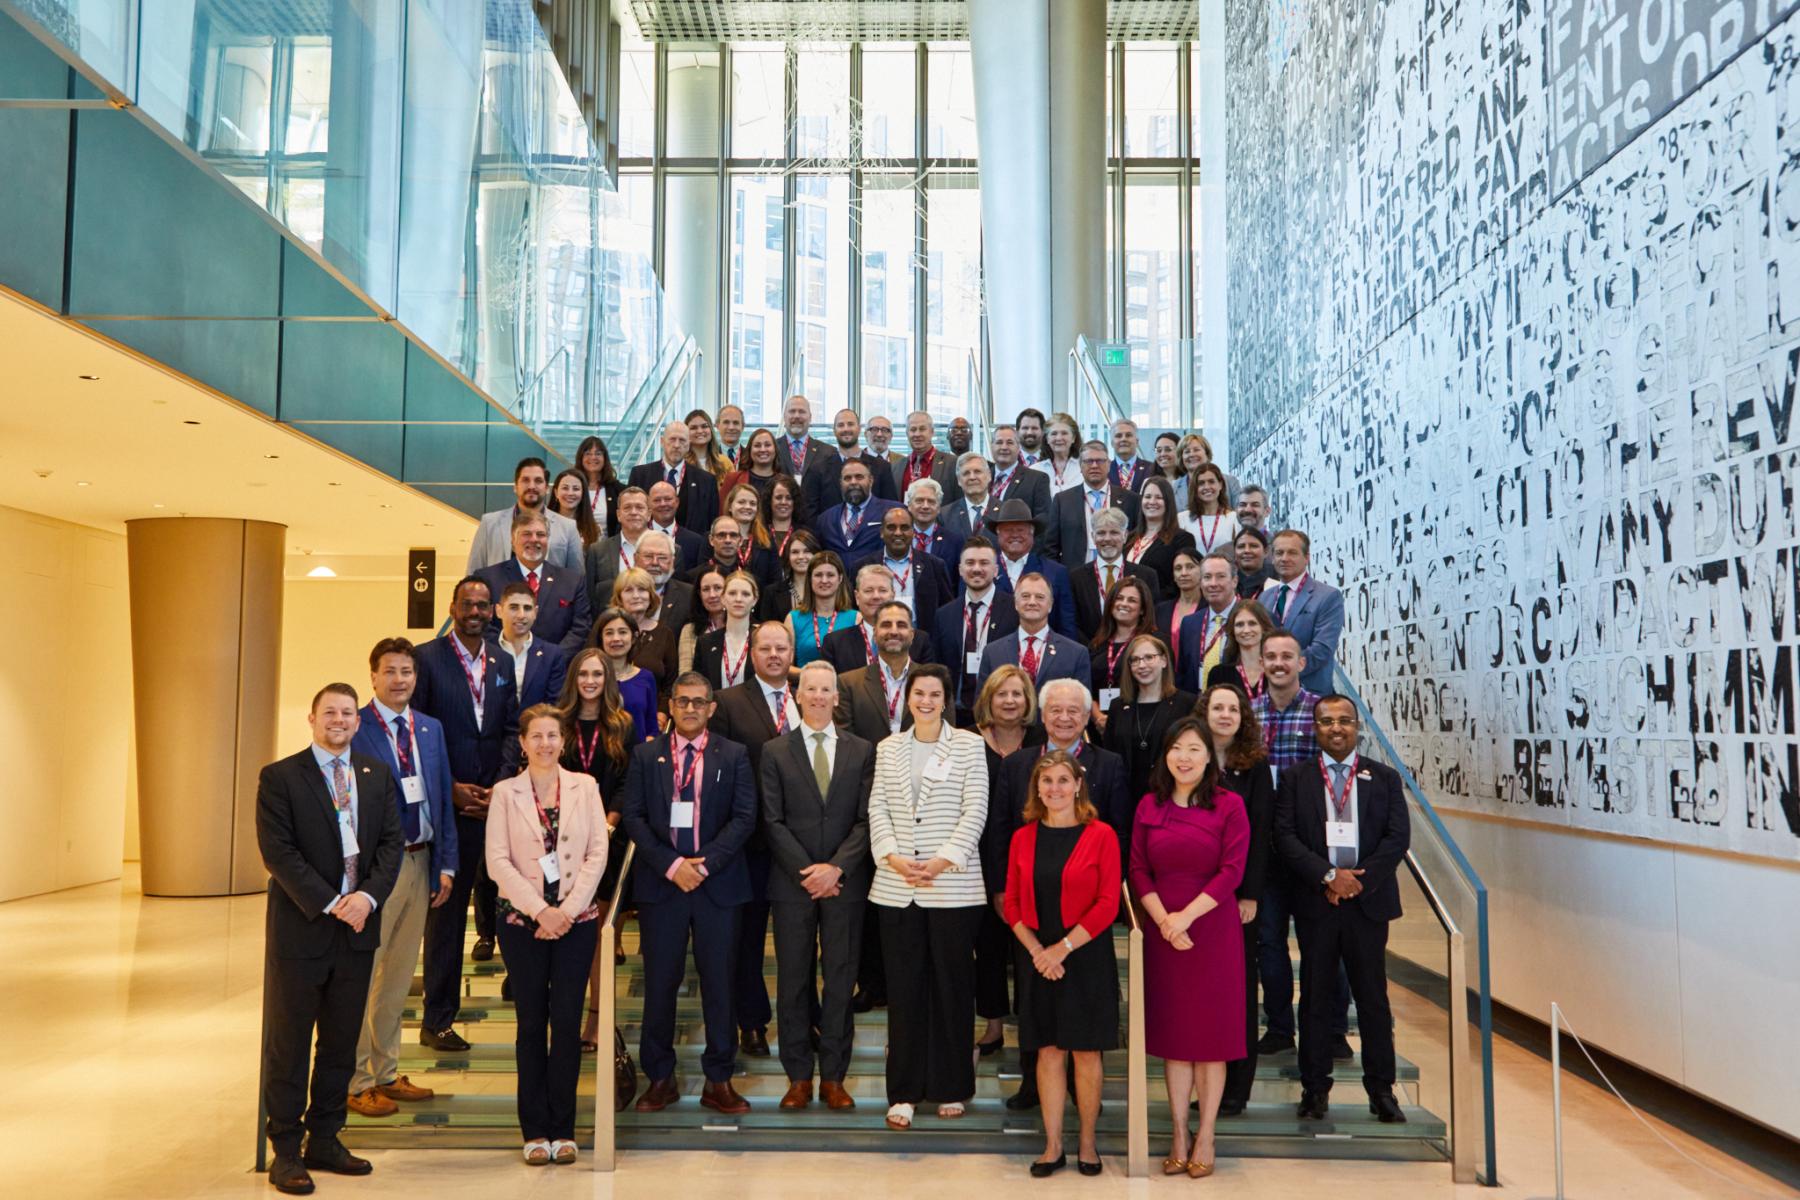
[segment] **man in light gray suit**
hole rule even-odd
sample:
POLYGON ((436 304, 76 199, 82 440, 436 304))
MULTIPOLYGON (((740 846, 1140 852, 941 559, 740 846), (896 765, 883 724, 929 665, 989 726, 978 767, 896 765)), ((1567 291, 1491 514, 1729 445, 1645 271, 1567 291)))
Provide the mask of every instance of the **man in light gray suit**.
POLYGON ((507 561, 513 554, 511 532, 514 515, 523 509, 543 513, 548 524, 549 536, 548 562, 578 575, 584 570, 584 553, 579 528, 573 520, 549 510, 547 503, 549 479, 544 461, 536 457, 525 457, 516 464, 513 483, 516 500, 515 506, 483 514, 471 546, 465 574, 473 575, 485 568, 507 561))
POLYGON ((812 1024, 819 1032, 817 1059, 821 1098, 832 1110, 852 1109, 855 1103, 842 1085, 850 1062, 854 1025, 851 1003, 860 954, 867 897, 872 873, 866 806, 873 782, 874 746, 868 741, 833 725, 833 711, 838 698, 837 672, 821 660, 802 668, 797 685, 801 722, 766 748, 760 768, 762 815, 773 862, 768 885, 775 937, 780 1055, 790 1085, 779 1106, 789 1110, 808 1107, 813 1097, 812 1024), (823 979, 822 993, 814 989, 815 970, 823 979))
POLYGON ((1090 659, 1087 647, 1050 629, 1051 587, 1045 577, 1036 571, 1022 576, 1014 586, 1013 593, 1019 624, 1016 632, 989 642, 982 654, 979 676, 981 686, 1000 665, 1020 665, 1038 687, 1052 679, 1069 678, 1088 686, 1091 681, 1090 659))
POLYGON ((596 615, 610 605, 614 580, 621 571, 639 565, 637 550, 639 540, 649 528, 650 514, 648 498, 643 489, 628 487, 619 492, 615 505, 620 527, 619 533, 598 540, 586 549, 585 570, 590 611, 596 615))

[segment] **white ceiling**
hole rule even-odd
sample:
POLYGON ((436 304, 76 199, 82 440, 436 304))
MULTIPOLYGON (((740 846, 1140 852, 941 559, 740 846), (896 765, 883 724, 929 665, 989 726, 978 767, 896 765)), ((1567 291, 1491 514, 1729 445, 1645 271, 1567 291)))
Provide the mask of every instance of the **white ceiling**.
POLYGON ((126 519, 188 515, 265 520, 288 526, 289 576, 304 575, 309 563, 340 561, 340 577, 401 578, 408 547, 432 546, 459 563, 475 524, 470 518, 148 360, 0 290, 0 504, 122 533, 126 519))
MULTIPOLYGON (((626 0, 623 6, 643 39, 653 41, 746 41, 821 42, 891 40, 912 41, 960 41, 969 38, 965 0, 626 0)), ((1191 40, 1197 36, 1198 6, 1193 0, 1108 0, 1108 40, 1191 40)))

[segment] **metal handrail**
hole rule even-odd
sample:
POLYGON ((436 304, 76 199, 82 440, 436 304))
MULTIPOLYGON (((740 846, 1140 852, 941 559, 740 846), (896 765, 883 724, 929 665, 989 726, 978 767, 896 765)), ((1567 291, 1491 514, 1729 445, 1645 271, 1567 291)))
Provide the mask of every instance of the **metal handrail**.
POLYGON ((519 390, 509 408, 519 419, 533 425, 534 419, 526 415, 525 406, 528 395, 536 391, 544 377, 559 360, 567 360, 572 346, 566 342, 544 364, 527 384, 519 390))
POLYGON ((1144 936, 1140 916, 1128 882, 1121 880, 1121 896, 1130 924, 1127 960, 1127 1005, 1128 1023, 1127 1056, 1127 1176, 1142 1179, 1149 1175, 1149 1129, 1144 968, 1144 936))
POLYGON ((690 334, 674 347, 667 369, 660 373, 652 390, 647 383, 648 396, 634 437, 617 460, 628 465, 653 460, 649 450, 656 442, 669 411, 679 403, 679 399, 690 378, 697 378, 693 371, 702 358, 702 352, 694 338, 690 334))
POLYGON ((992 395, 985 378, 976 350, 972 347, 968 352, 968 380, 976 418, 974 422, 974 440, 970 448, 991 459, 991 440, 995 422, 992 395))
POLYGON ((597 1010, 603 1050, 594 1056, 595 1084, 594 1144, 592 1152, 593 1171, 610 1173, 616 1169, 616 1110, 610 1071, 602 1072, 602 1065, 611 1066, 612 1059, 603 1035, 605 1030, 616 1027, 616 968, 613 944, 620 905, 635 856, 635 844, 627 838, 625 854, 596 949, 600 970, 599 1003, 597 1010))
POLYGON ((1071 414, 1080 420, 1076 403, 1083 384, 1092 400, 1099 423, 1093 434, 1104 440, 1115 422, 1126 415, 1120 408, 1110 390, 1095 372, 1088 341, 1084 335, 1078 335, 1075 346, 1067 352, 1067 401, 1071 414))

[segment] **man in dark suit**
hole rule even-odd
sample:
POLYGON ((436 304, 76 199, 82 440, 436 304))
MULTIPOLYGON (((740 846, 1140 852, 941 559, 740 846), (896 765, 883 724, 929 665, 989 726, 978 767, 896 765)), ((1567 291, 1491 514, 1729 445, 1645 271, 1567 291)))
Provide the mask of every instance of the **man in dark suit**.
POLYGON ((909 446, 909 452, 902 468, 899 483, 901 494, 905 494, 914 480, 922 478, 933 478, 939 484, 941 496, 953 495, 956 489, 954 454, 936 450, 934 443, 935 431, 933 417, 923 410, 908 414, 906 430, 909 446))
POLYGON ((843 502, 834 507, 821 511, 814 521, 814 529, 823 549, 835 552, 850 572, 880 551, 880 522, 886 512, 897 506, 892 502, 872 497, 870 490, 871 471, 868 465, 860 459, 850 459, 842 463, 841 476, 843 502))
POLYGON ((1082 641, 1090 644, 1100 627, 1104 612, 1105 600, 1114 584, 1127 577, 1136 578, 1145 584, 1153 602, 1160 597, 1160 582, 1153 570, 1127 560, 1124 551, 1127 535, 1126 522, 1122 509, 1106 508, 1093 515, 1092 536, 1096 553, 1092 563, 1075 567, 1070 573, 1076 609, 1075 623, 1082 641))
POLYGON ((539 614, 536 600, 525 583, 517 582, 508 585, 500 594, 497 609, 500 625, 499 637, 490 639, 499 651, 512 660, 518 708, 520 712, 538 703, 555 703, 559 698, 569 657, 557 644, 545 641, 534 634, 533 625, 539 614))
POLYGON ((954 576, 965 536, 960 536, 948 528, 940 518, 943 495, 935 480, 922 479, 914 481, 904 499, 904 504, 912 519, 914 549, 934 556, 943 564, 947 576, 954 576))
MULTIPOLYGON (((535 603, 536 619, 531 631, 535 637, 572 657, 585 643, 593 620, 584 580, 578 573, 549 565, 544 557, 548 544, 547 528, 542 514, 526 510, 515 517, 512 529, 514 557, 475 573, 488 584, 490 597, 501 597, 509 586, 516 583, 526 586, 535 603)), ((495 640, 503 635, 501 616, 497 610, 485 635, 495 640)))
POLYGON ((482 638, 493 611, 486 582, 467 576, 454 587, 449 608, 451 632, 416 648, 418 677, 412 706, 437 720, 443 728, 452 778, 459 855, 453 890, 447 902, 428 913, 425 935, 424 990, 420 1044, 443 1051, 466 1053, 469 1044, 452 1028, 460 1004, 464 940, 470 896, 475 895, 477 942, 473 955, 480 962, 493 957, 496 890, 485 870, 485 824, 491 788, 500 778, 515 773, 519 759, 517 694, 511 661, 482 638))
POLYGON ((843 408, 835 417, 833 431, 838 444, 835 450, 812 460, 801 483, 806 512, 820 513, 842 502, 841 472, 844 462, 860 460, 870 467, 871 474, 871 495, 884 500, 898 501, 899 497, 891 467, 885 458, 862 449, 860 445, 861 431, 860 417, 852 410, 843 408))
POLYGON ((911 725, 911 718, 902 696, 913 664, 924 660, 915 655, 916 636, 909 609, 899 601, 889 601, 881 605, 873 623, 877 654, 875 661, 842 673, 835 718, 839 726, 873 743, 911 725))
MULTIPOLYGON (((741 567, 740 557, 744 532, 737 519, 727 514, 722 514, 713 520, 708 532, 709 556, 701 562, 679 574, 680 580, 692 586, 709 570, 716 570, 727 576, 741 567)), ((759 590, 762 585, 758 579, 759 590)))
POLYGON ((815 461, 832 453, 831 447, 826 443, 810 436, 812 413, 809 402, 802 395, 792 395, 785 401, 783 412, 784 434, 777 439, 779 469, 802 481, 815 461))
POLYGON ((981 675, 981 657, 988 643, 1013 633, 1019 625, 1013 598, 996 588, 997 556, 993 544, 984 536, 976 534, 963 547, 961 566, 962 596, 939 608, 935 615, 932 642, 936 660, 950 670, 956 693, 956 725, 972 728, 973 708, 981 675))
POLYGON ((867 893, 873 871, 867 827, 867 804, 873 781, 874 745, 852 733, 838 731, 832 720, 840 689, 836 672, 817 660, 801 670, 798 683, 800 722, 772 744, 760 767, 763 820, 775 864, 768 885, 774 917, 782 1065, 790 1083, 781 1108, 800 1109, 811 1104, 815 1055, 810 1041, 813 1028, 818 1031, 817 1060, 821 1097, 833 1111, 855 1107, 844 1086, 853 1042, 852 994, 860 962, 867 893), (822 991, 815 986, 815 970, 822 978, 822 991))
POLYGON ((934 554, 917 550, 912 515, 906 508, 894 508, 883 514, 881 528, 883 552, 879 562, 888 572, 893 582, 895 599, 908 606, 920 628, 926 628, 937 611, 952 595, 949 575, 942 561, 934 554))
MULTIPOLYGON (((647 491, 651 515, 650 529, 668 535, 676 553, 677 570, 685 571, 699 564, 708 552, 706 539, 679 518, 675 487, 667 482, 657 481, 647 491)), ((697 527, 703 529, 710 528, 710 517, 708 523, 697 527)))
MULTIPOLYGON (((893 577, 881 563, 868 563, 856 571, 853 593, 859 615, 858 623, 827 635, 821 647, 821 657, 841 673, 859 669, 869 664, 871 648, 878 648, 877 615, 882 607, 895 601, 893 577)), ((914 625, 911 654, 919 661, 930 661, 930 639, 914 625)))
POLYGON ((265 1133, 275 1150, 269 1181, 283 1193, 306 1194, 315 1190, 308 1168, 350 1175, 368 1175, 373 1165, 352 1155, 339 1140, 381 922, 370 917, 387 901, 398 874, 402 852, 399 807, 392 776, 382 764, 350 749, 358 723, 356 691, 347 684, 330 684, 315 695, 308 718, 314 737, 310 747, 262 769, 255 808, 258 845, 271 879, 267 890, 262 1101, 266 1115, 265 1133), (316 1062, 309 1085, 309 1054, 317 1028, 316 1062))
POLYGON ((351 746, 353 752, 380 762, 396 780, 396 801, 404 849, 394 886, 380 911, 381 941, 375 957, 350 1087, 349 1107, 361 1115, 380 1117, 397 1112, 396 1101, 416 1102, 431 1099, 434 1093, 398 1073, 403 1009, 419 959, 428 911, 449 901, 458 867, 458 843, 452 795, 453 783, 441 724, 410 706, 416 686, 416 652, 407 638, 386 638, 377 643, 370 655, 372 699, 362 712, 351 746))
POLYGON ((687 625, 694 609, 695 595, 693 586, 673 576, 676 555, 673 542, 667 534, 651 529, 639 541, 638 565, 650 575, 657 589, 660 600, 657 616, 660 623, 678 631, 687 625))
POLYGON ((1135 495, 1141 492, 1144 482, 1154 473, 1153 464, 1139 454, 1139 435, 1136 423, 1127 417, 1114 422, 1111 431, 1115 459, 1109 466, 1109 477, 1112 484, 1135 495))
POLYGON ((1321 695, 1332 692, 1336 652, 1343 625, 1344 603, 1340 591, 1310 575, 1310 538, 1303 532, 1287 528, 1273 537, 1274 578, 1266 585, 1259 599, 1278 624, 1291 632, 1301 641, 1305 663, 1302 686, 1321 695))
POLYGON ((707 731, 715 707, 711 684, 701 675, 690 671, 675 680, 670 700, 672 732, 633 749, 624 790, 621 819, 640 861, 631 878, 638 911, 644 969, 644 1001, 639 1057, 650 1084, 635 1106, 639 1112, 657 1112, 679 1099, 674 1046, 677 995, 685 972, 690 936, 700 985, 705 1032, 703 1106, 728 1114, 746 1113, 750 1106, 731 1084, 734 1062, 732 968, 741 908, 753 895, 743 849, 757 822, 755 785, 745 747, 707 731))
POLYGON ((1040 574, 1050 586, 1052 597, 1050 621, 1058 633, 1072 641, 1078 636, 1069 573, 1062 565, 1037 552, 1034 543, 1039 530, 1027 504, 1019 500, 1008 500, 991 511, 988 524, 999 550, 996 584, 1004 593, 1012 594, 1016 582, 1027 574, 1040 574))
POLYGON ((1349 697, 1323 696, 1314 706, 1318 771, 1304 765, 1282 772, 1277 791, 1274 836, 1276 850, 1295 876, 1294 915, 1301 951, 1300 1041, 1298 1053, 1303 1092, 1297 1115, 1303 1119, 1324 1119, 1332 1081, 1332 1004, 1340 963, 1346 971, 1359 1018, 1364 1086, 1372 1113, 1385 1124, 1407 1120, 1394 1094, 1395 1053, 1384 963, 1390 924, 1402 915, 1396 874, 1410 844, 1407 799, 1398 773, 1383 763, 1361 760, 1356 751, 1360 727, 1357 709, 1349 697))
MULTIPOLYGON (((711 732, 747 748, 753 777, 760 781, 764 747, 796 726, 799 715, 789 687, 789 671, 794 657, 791 631, 781 622, 769 621, 752 629, 749 650, 753 674, 744 683, 717 692, 717 706, 708 726, 711 732)), ((763 971, 769 915, 770 851, 759 823, 745 844, 744 858, 750 875, 752 898, 742 908, 735 959, 733 1002, 741 1052, 752 1056, 768 1056, 767 1026, 773 1014, 763 971)))
POLYGON ((1052 679, 1068 678, 1087 684, 1091 678, 1090 658, 1087 647, 1049 628, 1051 593, 1048 582, 1041 574, 1033 573, 1022 577, 1014 588, 1013 594, 1019 625, 1013 633, 999 638, 991 638, 982 654, 979 687, 1000 665, 1018 665, 1024 668, 1036 687, 1052 679))
POLYGON ((664 429, 661 439, 662 456, 660 460, 632 467, 627 486, 641 487, 648 492, 657 482, 667 482, 677 491, 675 520, 688 529, 706 529, 720 509, 717 482, 706 470, 688 468, 686 462, 690 441, 689 429, 681 421, 672 421, 664 429))
POLYGON ((590 613, 595 616, 611 605, 612 584, 621 571, 640 565, 637 556, 637 544, 649 527, 650 513, 647 494, 640 489, 628 488, 620 492, 614 507, 619 527, 618 533, 595 541, 585 550, 585 571, 590 613))
POLYGON ((1023 460, 1016 431, 1012 425, 999 425, 993 432, 991 447, 993 455, 988 493, 991 505, 996 505, 1008 499, 1023 499, 1043 522, 1048 522, 1052 497, 1049 477, 1042 472, 1032 471, 1023 460))
MULTIPOLYGON (((1103 821, 1112 827, 1124 851, 1128 851, 1136 800, 1127 795, 1125 768, 1118 755, 1083 740, 1092 713, 1092 695, 1084 682, 1060 678, 1044 685, 1040 715, 1046 738, 1044 745, 1026 746, 1003 759, 982 837, 983 874, 997 903, 1004 888, 1006 863, 1013 833, 1024 823, 1024 806, 1028 795, 1030 774, 1038 758, 1056 748, 1074 755, 1083 770, 1091 799, 1103 821)), ((1022 1081, 1019 1091, 1007 1099, 1006 1107, 1017 1112, 1038 1106, 1035 1051, 1021 1054, 1022 1081)))
POLYGON ((1094 555, 1089 536, 1091 518, 1106 507, 1119 508, 1125 513, 1127 528, 1136 524, 1139 501, 1134 493, 1111 482, 1108 476, 1110 461, 1103 443, 1091 440, 1080 450, 1079 463, 1083 478, 1082 486, 1069 488, 1054 497, 1046 549, 1049 556, 1059 560, 1072 569, 1088 562, 1094 555))
POLYGON ((991 472, 987 460, 978 454, 970 453, 957 459, 956 470, 959 490, 944 498, 938 509, 938 521, 948 533, 965 541, 970 537, 989 533, 988 520, 996 504, 989 490, 991 472))

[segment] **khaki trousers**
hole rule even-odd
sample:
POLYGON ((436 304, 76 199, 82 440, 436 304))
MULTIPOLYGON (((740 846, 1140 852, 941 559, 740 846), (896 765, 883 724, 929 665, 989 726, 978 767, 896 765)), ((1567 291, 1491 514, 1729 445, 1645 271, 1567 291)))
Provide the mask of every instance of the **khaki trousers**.
POLYGON ((418 964, 434 880, 430 876, 430 850, 404 853, 400 872, 386 904, 381 908, 381 940, 375 956, 350 1089, 352 1094, 395 1081, 402 1035, 401 1014, 418 964))

